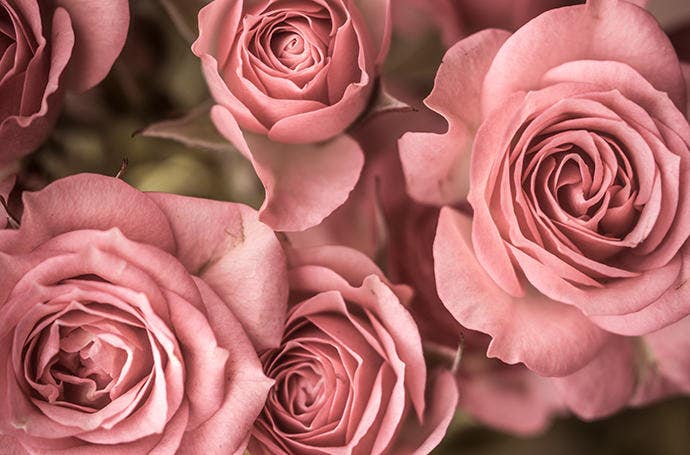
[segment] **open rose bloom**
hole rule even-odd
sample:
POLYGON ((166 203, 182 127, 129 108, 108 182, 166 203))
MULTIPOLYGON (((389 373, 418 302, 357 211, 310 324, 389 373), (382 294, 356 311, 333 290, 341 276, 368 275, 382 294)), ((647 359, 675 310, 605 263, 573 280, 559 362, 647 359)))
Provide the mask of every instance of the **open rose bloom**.
POLYGON ((199 37, 193 46, 194 53, 201 58, 203 72, 215 103, 210 115, 216 127, 253 165, 266 190, 266 199, 261 211, 261 219, 276 230, 295 231, 314 226, 344 202, 357 181, 364 161, 363 151, 346 130, 363 114, 372 100, 380 66, 386 56, 390 40, 390 0, 342 0, 330 1, 308 0, 214 0, 199 13, 199 37))
POLYGON ((452 376, 447 370, 439 369, 428 376, 418 330, 411 316, 402 305, 409 297, 408 287, 391 285, 376 266, 363 254, 343 247, 317 247, 289 251, 290 307, 281 346, 264 352, 261 356, 265 371, 275 382, 253 432, 250 453, 277 454, 321 454, 325 453, 394 454, 427 453, 439 443, 454 413, 457 394, 452 376))
POLYGON ((258 222, 256 212, 246 206, 161 194, 144 194, 113 178, 84 174, 55 182, 38 193, 24 193, 24 212, 19 230, 0 230, 0 369, 2 453, 57 454, 142 453, 194 453, 213 454, 242 453, 254 421, 273 382, 263 374, 256 350, 277 346, 285 316, 287 285, 284 253, 272 231, 258 222))
MULTIPOLYGON (((612 413, 633 398, 643 366, 638 365, 640 348, 653 356, 652 363, 684 363, 682 352, 655 352, 650 338, 659 330, 680 331, 679 321, 690 312, 688 237, 690 230, 690 132, 686 115, 686 81, 674 49, 652 16, 629 2, 612 0, 552 10, 527 23, 512 35, 498 30, 481 31, 449 49, 426 104, 445 118, 449 126, 444 134, 409 133, 400 140, 401 154, 410 193, 418 200, 441 205, 461 202, 467 196, 474 212, 471 217, 446 206, 441 212, 434 247, 435 273, 439 295, 447 308, 462 325, 492 336, 487 353, 508 363, 521 362, 540 375, 564 377, 558 381, 568 405, 585 418, 612 413)), ((688 371, 674 379, 675 388, 688 389, 688 371)))
POLYGON ((0 167, 20 158, 38 147, 47 137, 58 116, 62 99, 66 91, 82 92, 94 86, 106 76, 124 44, 129 24, 129 6, 127 0, 4 0, 0 5, 0 167))

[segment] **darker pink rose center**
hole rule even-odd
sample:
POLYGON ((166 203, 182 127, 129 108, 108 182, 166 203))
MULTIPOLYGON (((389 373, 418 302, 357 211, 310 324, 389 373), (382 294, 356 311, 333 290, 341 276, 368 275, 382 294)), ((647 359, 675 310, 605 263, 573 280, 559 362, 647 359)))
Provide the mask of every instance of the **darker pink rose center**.
POLYGON ((291 11, 274 11, 266 12, 263 16, 249 17, 245 19, 244 26, 246 30, 246 47, 256 60, 256 64, 265 65, 267 69, 283 73, 293 73, 309 70, 313 71, 323 66, 329 54, 330 32, 331 24, 329 14, 322 7, 307 14, 291 11))
POLYGON ((56 309, 56 313, 46 316, 36 323, 22 349, 24 372, 27 382, 33 389, 34 397, 42 401, 87 413, 98 412, 137 384, 143 387, 144 380, 151 372, 153 362, 146 330, 130 316, 111 306, 92 302, 82 304, 74 302, 66 307, 56 309))
POLYGON ((529 148, 521 171, 523 190, 530 196, 535 207, 556 223, 573 222, 585 229, 596 232, 605 237, 620 239, 630 232, 640 215, 640 208, 633 203, 638 194, 638 185, 633 168, 622 148, 613 140, 593 132, 581 131, 580 137, 588 144, 581 144, 575 141, 561 140, 558 135, 542 138, 529 148))

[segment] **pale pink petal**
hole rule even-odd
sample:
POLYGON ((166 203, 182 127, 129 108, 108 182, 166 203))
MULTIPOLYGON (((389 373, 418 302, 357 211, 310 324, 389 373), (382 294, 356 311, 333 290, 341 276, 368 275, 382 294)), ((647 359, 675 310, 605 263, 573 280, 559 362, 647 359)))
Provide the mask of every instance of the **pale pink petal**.
POLYGON ((400 154, 410 195, 417 201, 441 205, 458 202, 466 198, 469 182, 469 159, 475 130, 479 126, 481 113, 480 106, 482 82, 495 54, 508 37, 509 33, 499 30, 486 30, 460 41, 447 52, 437 74, 433 91, 425 101, 427 106, 444 117, 449 125, 445 134, 421 133, 407 133, 399 141, 400 154))
POLYGON ((683 319, 663 329, 645 336, 643 340, 648 348, 657 372, 670 381, 684 393, 690 393, 690 316, 683 319))
POLYGON ((512 35, 497 54, 486 76, 482 98, 482 111, 487 113, 498 107, 501 101, 517 91, 534 89, 545 72, 565 62, 577 60, 609 60, 627 63, 645 77, 656 89, 667 93, 679 109, 685 109, 686 101, 685 88, 677 56, 669 40, 652 15, 635 5, 623 0, 591 0, 587 4, 551 10, 532 20, 512 35))
POLYGON ((59 113, 59 105, 62 99, 64 90, 61 84, 66 69, 71 58, 75 39, 69 15, 64 9, 59 8, 55 11, 52 21, 50 68, 39 110, 26 116, 11 116, 0 120, 0 141, 3 145, 3 149, 0 153, 0 166, 10 163, 37 148, 46 138, 53 126, 59 113))
POLYGON ((550 378, 544 378, 530 371, 522 365, 506 365, 499 361, 487 359, 480 353, 473 353, 467 349, 463 354, 460 373, 457 379, 457 385, 460 393, 459 408, 484 424, 497 429, 520 435, 533 435, 544 431, 556 415, 564 412, 564 406, 556 388, 550 378))
POLYGON ((642 335, 658 330, 671 323, 680 320, 690 312, 690 244, 686 243, 680 252, 681 270, 675 282, 665 293, 645 307, 635 312, 617 315, 599 315, 589 317, 592 321, 607 331, 623 335, 633 336, 642 335))
POLYGON ((116 227, 132 240, 156 246, 164 251, 175 252, 175 242, 168 219, 158 206, 147 196, 118 179, 92 174, 79 174, 54 182, 38 192, 23 194, 24 212, 21 222, 20 239, 15 245, 10 245, 10 250, 30 250, 49 239, 64 233, 84 229, 93 229, 106 230, 116 227))
POLYGON ((499 288, 480 265, 473 253, 470 239, 471 221, 469 217, 445 207, 441 212, 434 247, 435 272, 439 295, 446 307, 461 324, 467 328, 489 334, 493 338, 487 353, 491 357, 496 357, 509 364, 521 362, 534 371, 545 376, 562 376, 572 373, 590 362, 606 341, 608 335, 593 324, 576 308, 551 300, 540 294, 530 293, 523 297, 511 297, 499 288))
POLYGON ((159 206, 170 222, 177 246, 177 256, 189 272, 200 277, 216 292, 242 323, 258 350, 277 346, 281 336, 286 313, 288 288, 285 255, 273 231, 259 221, 254 210, 244 205, 205 200, 160 193, 149 193, 149 197, 159 206))
POLYGON ((265 137, 241 131, 236 121, 227 109, 217 105, 212 108, 211 115, 214 123, 221 133, 237 147, 243 154, 251 159, 254 167, 266 190, 266 198, 260 212, 260 220, 277 230, 290 231, 303 230, 317 224, 338 207, 344 203, 357 181, 364 162, 363 153, 358 144, 347 135, 341 135, 325 143, 301 145, 280 144, 270 141, 265 137))
POLYGON ((258 358, 241 326, 224 304, 202 281, 198 280, 198 284, 208 310, 209 320, 218 336, 219 345, 230 351, 226 369, 227 384, 224 396, 216 413, 199 427, 194 430, 186 432, 179 449, 181 453, 194 453, 214 455, 222 455, 230 453, 241 453, 244 449, 254 421, 263 407, 266 396, 273 382, 264 375, 258 358))
POLYGON ((448 371, 440 368, 431 372, 427 388, 426 401, 427 409, 421 421, 414 421, 414 417, 410 416, 405 424, 395 445, 393 453, 428 454, 439 444, 445 435, 455 414, 459 395, 454 376, 448 371))
POLYGON ((636 357, 633 340, 622 337, 612 337, 590 363, 580 370, 568 376, 553 379, 569 409, 583 419, 590 420, 612 415, 627 405, 635 390, 637 380, 636 357))
POLYGON ((74 51, 70 64, 67 83, 70 88, 79 92, 84 91, 98 84, 108 73, 123 47, 127 36, 129 25, 129 0, 58 0, 54 3, 66 9, 72 21, 75 37, 75 44, 74 51))

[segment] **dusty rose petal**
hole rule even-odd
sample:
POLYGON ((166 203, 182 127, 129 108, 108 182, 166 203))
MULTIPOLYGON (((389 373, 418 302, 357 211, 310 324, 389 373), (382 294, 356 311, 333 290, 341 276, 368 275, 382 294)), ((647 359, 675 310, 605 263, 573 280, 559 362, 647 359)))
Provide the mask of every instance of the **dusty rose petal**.
POLYGON ((163 211, 170 221, 177 245, 177 255, 187 268, 209 284, 240 320, 258 350, 276 346, 284 323, 287 301, 287 277, 284 253, 273 231, 258 221, 255 211, 243 205, 189 198, 160 193, 148 194, 163 211), (195 223, 185 222, 191 218, 195 223))
POLYGON ((434 248, 435 271, 439 295, 449 311, 463 326, 489 334, 493 338, 487 354, 510 364, 522 362, 535 372, 547 376, 563 376, 578 370, 591 360, 606 341, 607 335, 593 324, 577 309, 551 300, 541 295, 528 294, 524 297, 511 297, 499 288, 478 263, 472 251, 470 236, 471 223, 468 217, 445 207, 441 212, 434 248), (542 320, 550 320, 548 325, 543 325, 542 320))
POLYGON ((317 224, 344 202, 355 185, 363 165, 363 154, 358 144, 346 135, 342 135, 325 143, 294 146, 272 142, 265 138, 249 133, 242 133, 234 119, 227 110, 215 105, 211 114, 217 128, 227 138, 246 156, 251 159, 266 189, 266 199, 260 212, 260 220, 277 230, 290 231, 302 230, 317 224))
POLYGON ((46 240, 59 234, 84 228, 101 229, 116 227, 133 240, 157 246, 165 251, 175 251, 175 242, 168 219, 157 205, 145 195, 120 180, 91 174, 81 174, 68 179, 58 180, 37 193, 23 193, 24 211, 21 223, 24 234, 19 242, 7 246, 12 250, 29 250, 46 240), (81 195, 80 204, 73 204, 74 194, 81 195))
POLYGON ((501 101, 517 91, 532 89, 543 74, 551 68, 571 60, 609 60, 626 62, 646 78, 658 90, 666 92, 679 108, 684 110, 686 103, 685 88, 677 58, 669 40, 653 17, 641 8, 622 0, 592 0, 586 4, 553 10, 534 19, 513 34, 497 54, 485 79, 482 98, 482 111, 487 113, 498 107, 501 101), (568 42, 568 46, 554 46, 553 42, 568 42))
POLYGON ((634 392, 637 380, 635 364, 636 360, 633 342, 629 339, 622 337, 613 337, 600 351, 590 364, 573 374, 562 378, 555 378, 554 381, 568 407, 581 418, 588 420, 596 419, 611 415, 623 408, 630 400, 634 392))
POLYGON ((57 118, 59 105, 64 91, 61 85, 61 80, 70 60, 75 40, 69 15, 64 9, 59 8, 55 12, 52 22, 52 50, 50 60, 50 67, 45 88, 40 104, 40 109, 36 112, 20 116, 10 116, 6 118, 0 119, 0 138, 7 150, 0 155, 0 165, 6 164, 19 158, 38 147, 45 139, 57 118))
POLYGON ((70 89, 81 92, 91 88, 105 78, 123 48, 129 27, 129 6, 127 0, 57 0, 55 4, 66 9, 71 19, 75 35, 75 48, 70 64, 67 83, 70 89))
POLYGON ((469 159, 474 133, 479 124, 481 113, 479 109, 482 83, 495 54, 508 37, 509 33, 499 30, 486 30, 460 41, 447 52, 437 74, 434 89, 425 102, 428 107, 442 115, 448 123, 448 130, 445 134, 425 133, 406 133, 399 142, 400 154, 410 194, 417 201, 442 205, 461 201, 466 197, 469 183, 469 159))

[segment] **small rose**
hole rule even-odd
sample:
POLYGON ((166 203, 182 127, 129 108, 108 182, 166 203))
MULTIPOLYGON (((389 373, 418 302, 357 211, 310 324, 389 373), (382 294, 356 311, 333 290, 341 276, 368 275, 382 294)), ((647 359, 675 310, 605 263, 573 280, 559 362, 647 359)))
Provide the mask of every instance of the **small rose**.
POLYGON ((302 230, 315 225, 344 202, 357 181, 363 162, 362 150, 346 131, 371 103, 381 64, 386 56, 390 40, 390 0, 300 0, 296 1, 278 0, 246 1, 242 0, 214 0, 199 13, 199 37, 193 46, 194 53, 201 58, 202 68, 215 103, 210 115, 216 127, 251 162, 267 191, 260 218, 275 229, 291 231, 302 230))
POLYGON ((359 252, 342 247, 295 249, 289 253, 290 268, 291 304, 280 347, 265 351, 261 356, 266 374, 275 381, 263 410, 255 425, 250 448, 252 453, 293 453, 316 454, 343 452, 362 454, 428 453, 442 438, 454 412, 457 394, 452 375, 447 371, 434 371, 426 396, 427 371, 416 325, 397 297, 407 298, 409 291, 404 287, 390 285, 371 261, 359 252))

